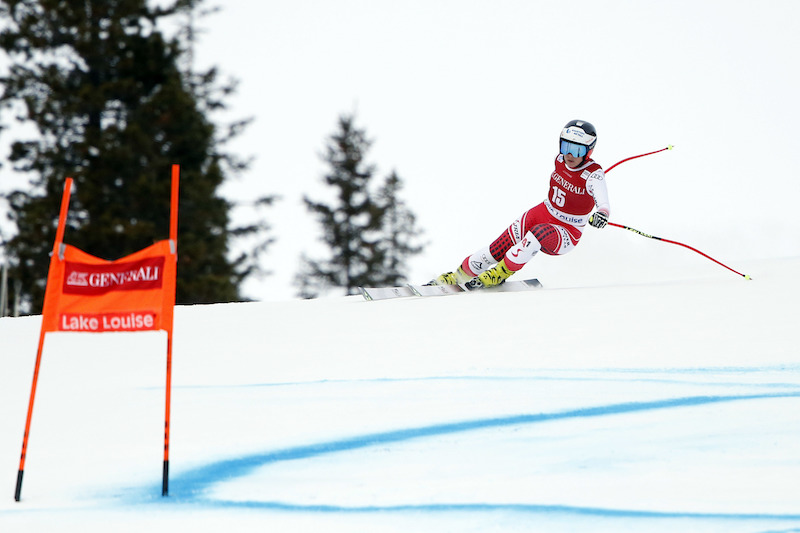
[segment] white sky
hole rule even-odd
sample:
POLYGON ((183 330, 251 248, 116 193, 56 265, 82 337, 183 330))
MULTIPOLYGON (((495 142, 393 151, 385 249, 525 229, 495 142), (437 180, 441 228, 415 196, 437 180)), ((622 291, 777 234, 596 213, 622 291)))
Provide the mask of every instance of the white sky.
MULTIPOLYGON (((792 129, 800 122, 797 100, 800 3, 793 0, 735 1, 542 1, 412 0, 401 2, 366 0, 308 0, 293 2, 224 0, 221 12, 199 21, 205 30, 195 56, 196 68, 217 65, 223 74, 241 80, 239 92, 229 99, 231 111, 214 119, 219 123, 252 115, 256 120, 230 148, 236 153, 256 157, 252 169, 223 189, 228 198, 244 201, 267 194, 280 194, 284 199, 266 214, 278 239, 265 258, 265 267, 276 274, 245 286, 246 294, 259 300, 292 297, 296 290, 290 286, 302 251, 317 257, 321 229, 302 203, 303 193, 319 200, 329 189, 320 180, 327 168, 318 158, 341 113, 357 112, 357 124, 375 141, 368 157, 382 177, 395 169, 406 184, 402 194, 426 233, 427 251, 410 262, 412 278, 419 282, 458 265, 464 256, 491 241, 524 210, 544 200, 561 127, 575 117, 593 122, 600 135, 594 158, 606 168, 623 158, 675 144, 676 150, 623 164, 608 175, 613 220, 664 237, 688 243, 726 262, 800 254, 800 228, 794 206, 800 191, 792 129)), ((589 227, 577 251, 556 260, 559 269, 583 269, 594 261, 613 261, 622 253, 647 254, 653 249, 628 232, 609 227, 601 233, 589 227)), ((535 263, 525 268, 537 276, 535 263)))

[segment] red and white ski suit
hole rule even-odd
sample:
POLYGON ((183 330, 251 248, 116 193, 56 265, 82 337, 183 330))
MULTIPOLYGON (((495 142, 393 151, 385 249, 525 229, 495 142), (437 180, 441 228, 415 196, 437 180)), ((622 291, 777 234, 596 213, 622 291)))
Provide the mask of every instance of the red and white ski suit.
POLYGON ((555 168, 550 178, 550 189, 546 200, 525 212, 518 218, 492 243, 464 259, 462 267, 466 273, 474 277, 490 268, 504 258, 507 268, 513 272, 519 270, 540 250, 549 255, 561 255, 570 251, 576 246, 582 235, 582 230, 588 221, 589 214, 595 209, 609 217, 610 211, 607 189, 603 171, 599 164, 588 158, 577 168, 571 168, 566 165, 563 155, 559 154, 555 160, 555 168))

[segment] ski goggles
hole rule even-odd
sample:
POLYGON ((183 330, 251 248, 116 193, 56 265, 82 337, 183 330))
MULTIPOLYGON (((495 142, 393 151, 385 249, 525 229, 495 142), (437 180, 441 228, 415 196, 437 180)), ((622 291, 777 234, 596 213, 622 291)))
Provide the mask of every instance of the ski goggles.
POLYGON ((586 156, 587 152, 587 146, 570 142, 562 139, 560 146, 560 153, 565 155, 570 154, 574 157, 582 157, 586 156))

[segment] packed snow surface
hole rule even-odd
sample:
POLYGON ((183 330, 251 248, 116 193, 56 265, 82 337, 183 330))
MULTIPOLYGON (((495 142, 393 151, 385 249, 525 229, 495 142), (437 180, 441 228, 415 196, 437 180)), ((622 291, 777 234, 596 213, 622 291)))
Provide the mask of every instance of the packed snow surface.
POLYGON ((426 531, 657 531, 800 532, 800 352, 797 341, 800 258, 745 263, 752 282, 710 264, 697 269, 648 270, 625 276, 625 266, 616 265, 617 278, 598 275, 580 280, 540 276, 544 290, 366 302, 358 296, 176 308, 171 424, 169 497, 161 497, 165 387, 165 334, 49 334, 45 342, 20 503, 13 500, 41 317, 0 318, 0 489, 0 532, 214 531, 415 532, 426 531))

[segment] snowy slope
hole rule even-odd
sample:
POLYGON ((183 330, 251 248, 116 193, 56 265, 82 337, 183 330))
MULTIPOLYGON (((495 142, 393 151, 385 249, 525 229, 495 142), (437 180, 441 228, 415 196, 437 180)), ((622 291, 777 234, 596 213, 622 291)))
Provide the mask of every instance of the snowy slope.
POLYGON ((160 497, 164 391, 164 334, 50 335, 45 346, 21 502, 13 497, 40 318, 0 319, 0 480, 7 489, 0 501, 1 532, 190 530, 341 531, 800 531, 800 354, 797 339, 800 258, 743 264, 755 280, 748 282, 719 268, 641 273, 633 280, 569 284, 555 275, 543 277, 545 291, 367 302, 358 297, 176 308, 170 497, 160 497))

